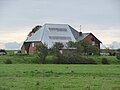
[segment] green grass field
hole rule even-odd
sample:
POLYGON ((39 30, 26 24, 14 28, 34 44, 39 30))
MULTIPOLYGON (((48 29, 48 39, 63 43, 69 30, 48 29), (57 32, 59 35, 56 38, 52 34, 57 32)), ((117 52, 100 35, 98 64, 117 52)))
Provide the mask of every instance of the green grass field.
POLYGON ((0 90, 120 90, 120 65, 86 65, 76 64, 78 65, 73 64, 65 65, 67 64, 60 65, 62 64, 47 64, 41 65, 43 64, 0 64, 0 90))

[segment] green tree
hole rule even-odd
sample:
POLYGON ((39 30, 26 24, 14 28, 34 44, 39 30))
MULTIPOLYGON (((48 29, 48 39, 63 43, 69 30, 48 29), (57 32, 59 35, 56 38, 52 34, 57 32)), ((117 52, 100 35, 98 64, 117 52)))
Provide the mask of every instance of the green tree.
POLYGON ((117 49, 118 53, 116 55, 117 60, 118 58, 118 62, 120 65, 120 49, 117 49))
POLYGON ((60 54, 60 50, 65 46, 61 43, 59 42, 57 42, 52 46, 54 47, 50 48, 50 53, 58 57, 61 53, 60 54))
POLYGON ((45 59, 48 54, 48 50, 47 45, 43 44, 42 44, 38 46, 37 45, 36 52, 37 50, 37 55, 40 57, 42 65, 43 64, 45 63, 45 59))
POLYGON ((88 45, 86 48, 86 53, 89 54, 98 54, 99 52, 98 48, 92 45, 88 45))
POLYGON ((76 48, 77 52, 77 54, 83 54, 83 53, 88 55, 89 54, 93 54, 91 53, 98 54, 99 51, 97 47, 94 46, 90 43, 84 40, 82 40, 77 42, 73 43, 75 42, 70 42, 67 44, 69 47, 73 47, 76 48))
POLYGON ((64 46, 62 43, 58 42, 57 42, 52 46, 55 48, 59 50, 63 48, 64 46))
POLYGON ((79 42, 77 42, 69 41, 67 44, 68 48, 75 48, 76 50, 76 54, 81 54, 84 48, 81 44, 80 40, 79 42))
POLYGON ((77 49, 77 53, 80 54, 82 54, 84 50, 84 47, 82 46, 80 41, 75 43, 75 48, 77 49))
POLYGON ((84 53, 87 53, 88 49, 88 47, 90 44, 90 43, 84 40, 82 40, 78 42, 82 45, 80 46, 83 46, 84 49, 83 50, 84 53))
POLYGON ((60 50, 65 46, 61 43, 57 42, 53 45, 53 47, 49 49, 50 54, 55 55, 53 56, 57 57, 57 63, 59 63, 62 59, 62 53, 61 55, 60 50))
POLYGON ((70 48, 75 48, 75 42, 71 41, 70 40, 67 44, 67 47, 70 48))
POLYGON ((119 52, 120 52, 120 48, 116 50, 118 51, 119 52))

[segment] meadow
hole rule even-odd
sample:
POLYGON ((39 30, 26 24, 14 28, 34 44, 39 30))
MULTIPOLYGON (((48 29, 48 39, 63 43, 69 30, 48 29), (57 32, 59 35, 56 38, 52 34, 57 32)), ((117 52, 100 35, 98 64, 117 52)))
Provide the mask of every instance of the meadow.
POLYGON ((71 64, 0 64, 0 90, 120 90, 120 65, 103 65, 101 64, 95 65, 71 64))

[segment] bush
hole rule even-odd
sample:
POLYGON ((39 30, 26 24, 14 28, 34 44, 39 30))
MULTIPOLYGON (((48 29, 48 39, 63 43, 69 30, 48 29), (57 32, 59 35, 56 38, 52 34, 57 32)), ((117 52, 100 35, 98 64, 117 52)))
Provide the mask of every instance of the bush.
POLYGON ((120 59, 120 53, 117 53, 116 57, 119 61, 120 59))
POLYGON ((107 58, 103 58, 102 60, 102 64, 109 64, 109 62, 107 58))
POLYGON ((118 53, 117 52, 116 57, 118 60, 119 65, 120 63, 120 53, 118 53))
POLYGON ((79 60, 80 59, 76 56, 63 56, 63 59, 60 61, 64 64, 77 64, 79 60))
POLYGON ((3 62, 6 64, 12 64, 12 60, 11 59, 7 59, 3 62))
POLYGON ((45 60, 45 63, 50 64, 54 64, 56 62, 57 58, 57 57, 50 55, 48 55, 45 60))
POLYGON ((40 58, 35 56, 31 57, 30 55, 29 57, 25 57, 24 60, 26 63, 33 64, 39 64, 40 62, 40 58))
POLYGON ((80 61, 81 64, 96 64, 96 61, 94 59, 90 58, 82 58, 80 61))
POLYGON ((18 50, 18 53, 21 53, 21 50, 18 50))
POLYGON ((79 56, 75 55, 76 56, 63 56, 62 59, 58 59, 58 62, 56 63, 61 64, 96 64, 96 61, 94 59, 88 58, 83 58, 79 56))

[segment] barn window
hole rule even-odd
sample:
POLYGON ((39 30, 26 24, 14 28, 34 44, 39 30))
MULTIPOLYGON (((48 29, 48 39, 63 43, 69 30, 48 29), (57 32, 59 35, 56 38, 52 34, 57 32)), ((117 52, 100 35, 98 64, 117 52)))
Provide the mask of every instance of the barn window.
POLYGON ((27 51, 25 49, 25 54, 27 54, 27 51))
POLYGON ((65 28, 49 28, 49 31, 52 32, 67 32, 67 29, 65 28))
POLYGON ((95 45, 95 41, 92 41, 92 45, 95 45))
POLYGON ((70 40, 68 41, 72 40, 71 37, 61 36, 49 36, 50 39, 57 40, 70 40))
POLYGON ((32 43, 32 47, 36 46, 35 45, 35 43, 32 43))

